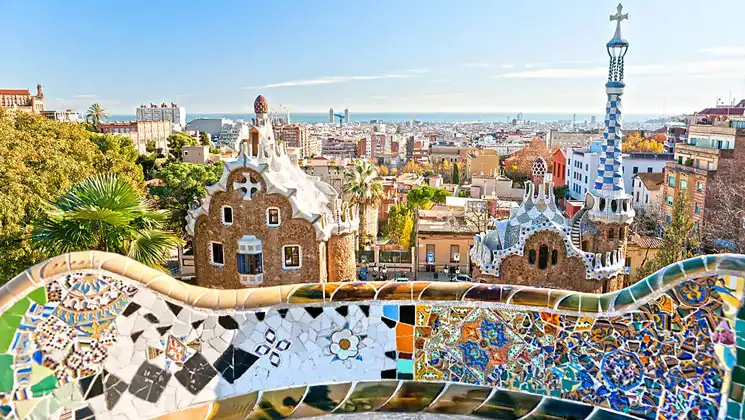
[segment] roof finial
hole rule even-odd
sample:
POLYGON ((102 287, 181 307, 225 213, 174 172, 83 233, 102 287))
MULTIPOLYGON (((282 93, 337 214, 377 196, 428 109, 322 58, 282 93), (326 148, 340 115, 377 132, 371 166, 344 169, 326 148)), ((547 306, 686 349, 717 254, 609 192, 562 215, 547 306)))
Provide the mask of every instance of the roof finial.
POLYGON ((616 36, 616 37, 620 39, 621 37, 621 32, 620 25, 623 20, 628 20, 629 16, 628 13, 624 14, 622 12, 623 7, 621 3, 619 3, 617 7, 617 13, 614 15, 610 15, 610 21, 617 21, 616 36))

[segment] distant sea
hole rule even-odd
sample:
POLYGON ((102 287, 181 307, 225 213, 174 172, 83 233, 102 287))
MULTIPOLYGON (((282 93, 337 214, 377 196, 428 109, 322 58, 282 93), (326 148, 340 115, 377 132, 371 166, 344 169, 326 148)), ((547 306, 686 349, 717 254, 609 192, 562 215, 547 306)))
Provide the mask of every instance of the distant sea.
MULTIPOLYGON (((390 123, 415 120, 425 122, 508 122, 517 117, 517 113, 350 113, 351 122, 368 122, 374 120, 380 120, 390 123)), ((572 121, 573 114, 551 113, 523 113, 521 119, 541 122, 564 121, 572 121)), ((291 122, 314 123, 321 123, 328 122, 328 113, 290 113, 291 122)), ((255 114, 187 114, 187 122, 199 118, 225 118, 233 120, 251 121, 255 114)), ((633 114, 624 114, 624 122, 641 122, 651 119, 660 118, 660 116, 633 114)), ((118 121, 135 120, 135 115, 111 115, 108 121, 118 121)), ((576 122, 591 121, 592 115, 587 114, 576 114, 575 118, 576 122)), ((603 119, 603 115, 595 115, 596 120, 599 124, 603 119)))

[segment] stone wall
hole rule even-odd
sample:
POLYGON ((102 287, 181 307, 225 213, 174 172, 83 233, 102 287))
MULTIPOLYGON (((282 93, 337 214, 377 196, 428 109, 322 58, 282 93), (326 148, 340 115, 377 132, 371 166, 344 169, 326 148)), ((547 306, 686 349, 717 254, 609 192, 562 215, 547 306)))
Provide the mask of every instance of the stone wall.
POLYGON ((502 261, 500 268, 500 274, 498 278, 486 275, 483 279, 490 283, 499 283, 574 290, 584 292, 599 293, 603 291, 603 282, 598 280, 589 280, 585 278, 586 272, 584 261, 578 257, 571 257, 567 256, 566 246, 562 238, 558 233, 550 231, 539 231, 534 234, 526 241, 523 256, 515 255, 509 256, 502 261), (548 249, 548 260, 546 269, 539 269, 539 253, 541 245, 546 245, 548 249), (551 255, 553 250, 557 250, 557 265, 552 264, 551 255), (529 262, 530 250, 534 250, 536 256, 534 264, 529 262))
POLYGON ((348 233, 341 235, 333 235, 329 238, 328 245, 328 261, 329 265, 328 276, 328 282, 356 281, 355 244, 355 233, 348 233))
POLYGON ((292 218, 292 208, 288 198, 278 194, 267 194, 262 190, 255 193, 251 200, 243 200, 243 190, 233 190, 233 182, 244 182, 244 173, 251 173, 255 180, 261 179, 260 174, 245 168, 240 168, 230 174, 227 184, 227 192, 215 192, 211 199, 209 214, 200 216, 195 224, 195 236, 193 242, 197 284, 204 287, 223 288, 242 288, 237 270, 237 241, 244 235, 253 235, 262 241, 263 253, 264 286, 269 286, 317 281, 326 278, 326 273, 320 270, 320 249, 314 226, 306 220, 292 218), (285 270, 282 265, 282 249, 283 245, 301 245, 301 269, 285 270), (223 243, 225 264, 222 268, 210 263, 210 245, 212 241, 223 243), (267 226, 266 212, 268 207, 276 207, 280 209, 281 226, 274 228, 267 226), (221 212, 224 205, 232 206, 234 220, 232 226, 224 226, 221 221, 221 212))
POLYGON ((623 225, 615 224, 596 223, 597 231, 597 235, 583 235, 581 240, 589 242, 590 247, 584 251, 595 253, 604 253, 614 251, 623 245, 625 247, 629 230, 627 226, 623 225), (623 230, 623 238, 621 239, 618 234, 623 230), (610 239, 609 233, 611 230, 613 234, 612 239, 610 239))

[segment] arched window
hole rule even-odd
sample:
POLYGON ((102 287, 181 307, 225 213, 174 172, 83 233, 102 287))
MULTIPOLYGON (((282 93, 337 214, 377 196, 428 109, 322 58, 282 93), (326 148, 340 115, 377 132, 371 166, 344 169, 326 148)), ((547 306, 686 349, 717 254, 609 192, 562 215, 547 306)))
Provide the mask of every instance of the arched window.
POLYGON ((551 263, 552 265, 556 265, 558 261, 558 251, 556 250, 552 250, 551 253, 551 263))
POLYGON ((623 210, 624 212, 628 211, 628 204, 629 204, 627 200, 623 200, 623 210))
POLYGON ((221 210, 222 210, 221 215, 221 221, 223 225, 229 226, 233 224, 233 211, 232 207, 228 206, 223 206, 221 210))
POLYGON ((535 264, 536 258, 536 251, 532 249, 529 252, 529 264, 535 264))
POLYGON ((600 198, 599 203, 599 209, 600 211, 604 211, 605 210, 606 200, 604 198, 600 198))
POLYGON ((614 240, 615 238, 615 230, 613 228, 609 228, 608 233, 608 240, 614 240))
POLYGON ((620 227, 619 230, 619 234, 618 236, 620 240, 623 240, 625 236, 625 227, 620 227))
POLYGON ((617 212, 618 206, 618 200, 611 200, 611 208, 612 212, 617 212))
POLYGON ((538 268, 541 269, 546 269, 548 264, 548 246, 546 245, 542 245, 539 247, 538 260, 538 268))
POLYGON ((258 156, 259 142, 259 132, 257 128, 253 127, 250 134, 251 138, 252 155, 254 156, 258 156))

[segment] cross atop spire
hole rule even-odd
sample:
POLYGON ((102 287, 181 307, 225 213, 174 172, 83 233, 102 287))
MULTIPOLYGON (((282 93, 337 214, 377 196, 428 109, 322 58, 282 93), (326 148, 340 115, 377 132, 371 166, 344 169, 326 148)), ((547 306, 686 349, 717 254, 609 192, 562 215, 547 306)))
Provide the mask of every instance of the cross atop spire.
POLYGON ((624 20, 628 20, 628 13, 626 14, 622 14, 622 10, 623 8, 622 4, 619 3, 617 7, 617 12, 615 15, 611 15, 610 18, 611 21, 616 20, 618 25, 620 25, 621 21, 624 20))

